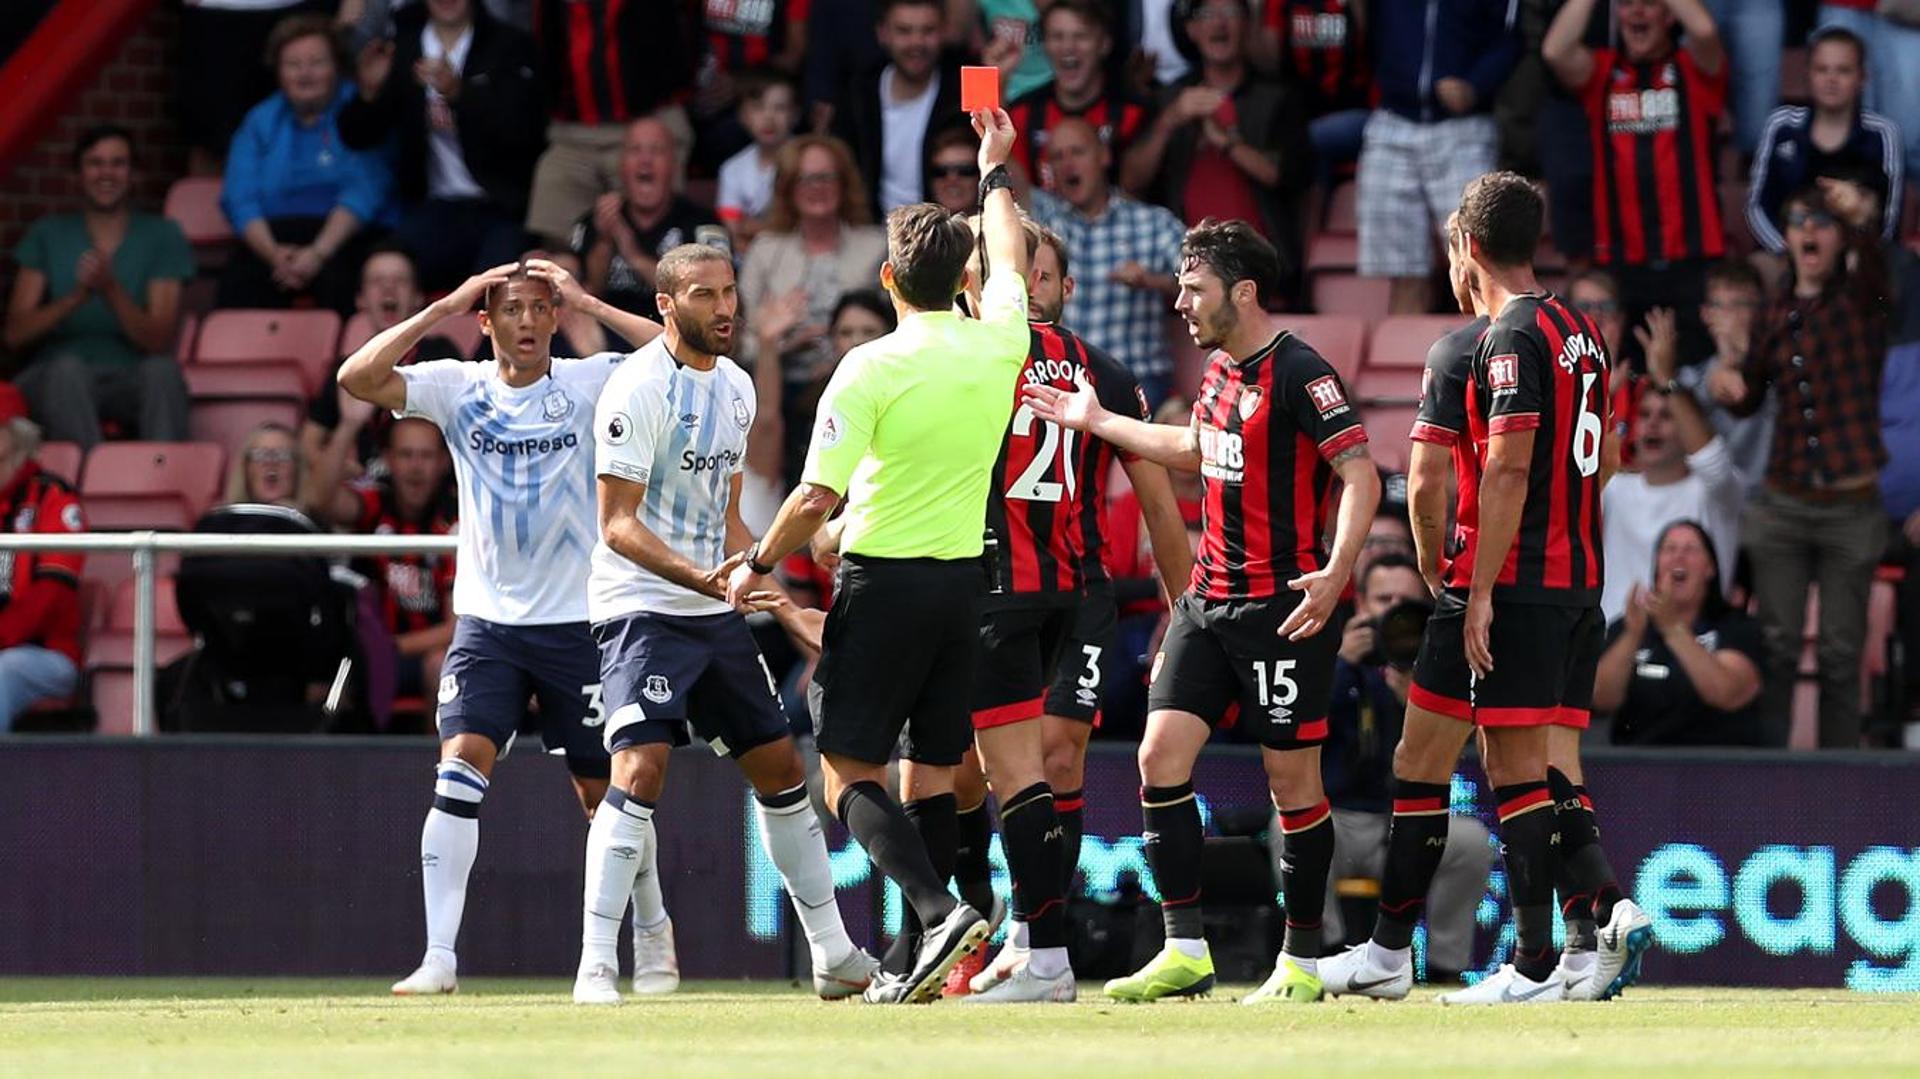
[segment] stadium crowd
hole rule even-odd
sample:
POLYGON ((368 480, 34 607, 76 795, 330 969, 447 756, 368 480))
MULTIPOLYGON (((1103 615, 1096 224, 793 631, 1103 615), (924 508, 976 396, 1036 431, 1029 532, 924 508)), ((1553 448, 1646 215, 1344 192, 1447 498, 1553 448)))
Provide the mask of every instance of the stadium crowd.
MULTIPOLYGON (((1920 30, 1871 0, 1424 0, 664 0, 630 4, 540 0, 258 0, 186 6, 181 118, 199 173, 216 176, 227 242, 129 204, 145 149, 117 127, 88 130, 72 148, 75 207, 35 222, 18 245, 4 331, 13 384, 0 390, 0 480, 13 531, 83 531, 92 505, 79 461, 116 441, 188 442, 211 392, 191 378, 195 327, 230 309, 332 311, 345 321, 333 359, 417 312, 472 272, 539 253, 615 307, 654 318, 657 260, 687 241, 726 249, 737 264, 743 322, 734 357, 752 371, 757 403, 741 511, 757 535, 798 478, 816 403, 840 357, 895 325, 877 282, 888 210, 923 200, 971 213, 980 176, 959 95, 961 63, 996 65, 1016 128, 1020 202, 1068 242, 1074 286, 1061 321, 1131 370, 1163 422, 1185 423, 1200 364, 1168 331, 1181 233, 1206 218, 1246 219, 1283 252, 1282 311, 1385 318, 1451 312, 1435 237, 1468 180, 1503 163, 1542 178, 1551 213, 1541 275, 1597 321, 1618 361, 1614 408, 1629 467, 1605 492, 1609 646, 1596 691, 1617 744, 1786 745, 1797 695, 1816 694, 1818 746, 1899 745, 1920 664, 1885 661, 1920 644, 1920 262, 1911 249, 1906 172, 1920 165, 1920 30)), ((279 506, 320 530, 450 534, 457 526, 448 453, 432 429, 353 399, 325 377, 307 385, 303 412, 225 432, 231 470, 219 501, 279 506)), ((1329 795, 1360 826, 1379 809, 1393 729, 1375 722, 1406 704, 1406 669, 1382 652, 1375 623, 1418 589, 1403 491, 1390 477, 1342 636, 1329 795)), ((424 732, 452 626, 450 556, 393 556, 360 561, 354 653, 369 672, 354 729, 424 732)), ((80 696, 93 661, 82 629, 107 627, 111 588, 86 589, 79 558, 14 557, 0 619, 0 725, 80 696)), ((1165 617, 1137 504, 1122 481, 1109 505, 1122 652, 1109 672, 1100 738, 1138 738, 1144 717, 1144 673, 1165 617)), ((1384 463, 1401 464, 1418 384, 1356 382, 1384 463)), ((807 660, 769 623, 761 639, 797 728, 804 729, 807 660)), ((629 345, 593 319, 565 312, 554 353, 582 356, 629 345)), ((489 346, 466 321, 420 343, 414 358, 490 358, 489 346)), ((804 605, 825 606, 833 574, 803 553, 786 562, 784 584, 804 605)), ((1177 488, 1190 527, 1200 512, 1191 484, 1177 488)))

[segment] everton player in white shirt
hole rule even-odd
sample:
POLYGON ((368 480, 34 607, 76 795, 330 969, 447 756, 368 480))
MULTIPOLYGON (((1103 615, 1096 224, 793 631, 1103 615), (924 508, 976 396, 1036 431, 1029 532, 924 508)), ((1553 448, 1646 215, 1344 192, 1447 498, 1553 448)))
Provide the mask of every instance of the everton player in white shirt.
MULTIPOLYGON (((850 940, 840 919, 824 836, 807 794, 804 770, 766 665, 742 616, 725 599, 725 579, 753 542, 738 507, 755 398, 753 379, 723 354, 731 340, 739 301, 731 259, 716 248, 690 244, 669 250, 656 267, 657 297, 666 332, 622 362, 601 396, 595 420, 599 537, 590 561, 589 612, 598 652, 613 780, 588 835, 582 953, 573 999, 584 1004, 618 1004, 615 944, 636 864, 635 853, 655 850, 654 810, 663 789, 670 748, 689 742, 688 728, 738 764, 753 789, 762 844, 786 884, 809 942, 815 988, 823 999, 846 998, 866 988, 878 963, 850 940)), ((777 593, 750 597, 762 603, 777 602, 777 593)))
MULTIPOLYGON (((584 359, 555 359, 549 351, 561 304, 577 305, 627 340, 645 342, 661 333, 658 323, 619 311, 588 295, 559 266, 536 261, 500 266, 471 278, 446 297, 375 337, 341 364, 337 381, 356 398, 439 425, 456 463, 461 521, 454 595, 456 627, 438 689, 437 723, 442 741, 432 804, 422 831, 421 859, 428 943, 421 966, 392 988, 399 995, 446 993, 457 989, 456 942, 479 838, 478 817, 495 762, 522 731, 538 731, 548 752, 564 754, 583 808, 591 815, 606 791, 609 764, 597 731, 603 716, 584 580, 596 532, 591 479, 594 404, 621 357, 611 352, 584 359), (492 339, 495 363, 444 360, 395 367, 435 325, 484 301, 480 324, 492 339)), ((649 863, 633 891, 636 926, 657 931, 636 933, 636 987, 663 991, 677 987, 678 973, 658 883, 649 863)))

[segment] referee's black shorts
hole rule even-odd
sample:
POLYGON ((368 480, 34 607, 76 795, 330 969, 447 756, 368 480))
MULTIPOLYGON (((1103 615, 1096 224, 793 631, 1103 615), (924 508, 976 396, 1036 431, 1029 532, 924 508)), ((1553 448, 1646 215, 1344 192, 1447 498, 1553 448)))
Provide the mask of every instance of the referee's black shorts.
POLYGON ((980 560, 899 559, 849 555, 842 560, 837 587, 823 629, 823 652, 814 676, 816 745, 819 750, 871 764, 886 764, 899 744, 906 758, 931 765, 957 765, 972 742, 973 732, 969 707, 986 574, 980 560))

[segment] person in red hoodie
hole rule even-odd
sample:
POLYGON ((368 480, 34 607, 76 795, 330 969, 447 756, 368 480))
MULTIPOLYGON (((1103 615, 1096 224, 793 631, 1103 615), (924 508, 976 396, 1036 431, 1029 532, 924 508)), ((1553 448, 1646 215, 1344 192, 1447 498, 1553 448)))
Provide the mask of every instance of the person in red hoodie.
MULTIPOLYGON (((78 552, 10 552, 0 552, 0 733, 10 730, 17 716, 42 699, 70 696, 77 682, 80 645, 81 610, 79 585, 83 556, 78 552)), ((17 533, 76 533, 86 531, 79 500, 69 481, 44 471, 34 459, 41 443, 41 429, 29 420, 25 397, 10 383, 0 383, 0 530, 17 533)))

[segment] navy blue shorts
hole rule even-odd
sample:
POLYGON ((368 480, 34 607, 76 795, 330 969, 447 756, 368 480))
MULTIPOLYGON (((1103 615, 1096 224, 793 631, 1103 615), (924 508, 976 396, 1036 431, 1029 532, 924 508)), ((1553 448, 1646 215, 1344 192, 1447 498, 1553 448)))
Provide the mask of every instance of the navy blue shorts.
POLYGON ((611 767, 599 733, 604 718, 598 657, 586 622, 529 626, 511 626, 459 615, 438 688, 436 721, 442 740, 461 734, 477 734, 489 738, 504 756, 517 734, 538 732, 546 752, 565 755, 570 772, 583 778, 607 778, 611 767))
POLYGON ((605 743, 609 753, 644 744, 688 745, 690 728, 722 755, 737 757, 791 733, 773 680, 744 617, 734 611, 695 616, 637 613, 594 624, 591 632, 598 645, 605 705, 610 717, 605 727, 605 743))

